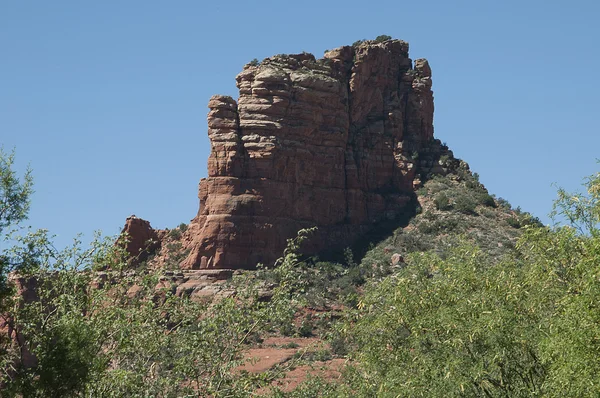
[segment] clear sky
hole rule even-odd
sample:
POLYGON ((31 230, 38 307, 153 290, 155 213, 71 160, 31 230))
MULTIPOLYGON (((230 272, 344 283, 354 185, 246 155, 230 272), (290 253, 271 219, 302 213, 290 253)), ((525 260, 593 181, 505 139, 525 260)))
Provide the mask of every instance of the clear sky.
POLYGON ((556 193, 552 183, 576 190, 583 177, 600 169, 600 136, 597 125, 600 107, 600 1, 571 0, 371 1, 210 1, 188 0, 168 1, 20 1, 0 0, 0 142, 7 150, 16 147, 19 169, 31 163, 36 183, 29 223, 36 228, 47 228, 58 235, 58 245, 64 245, 79 232, 89 234, 98 228, 108 235, 117 233, 130 213, 149 220, 157 228, 171 227, 190 220, 198 210, 197 183, 207 174, 206 163, 210 149, 206 131, 207 100, 214 94, 237 95, 235 76, 246 62, 280 53, 311 52, 320 57, 325 50, 383 34, 409 41, 411 58, 427 57, 432 67, 435 102, 435 134, 471 165, 491 192, 541 217, 545 221, 556 193))

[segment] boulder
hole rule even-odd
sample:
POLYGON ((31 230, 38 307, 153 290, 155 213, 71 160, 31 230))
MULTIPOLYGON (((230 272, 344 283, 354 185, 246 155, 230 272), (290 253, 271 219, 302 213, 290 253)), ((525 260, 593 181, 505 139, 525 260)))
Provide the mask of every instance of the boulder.
POLYGON ((130 265, 136 265, 144 261, 160 247, 161 241, 156 231, 151 227, 150 222, 132 215, 126 219, 126 222, 117 244, 123 244, 125 250, 129 256, 129 261, 130 265))

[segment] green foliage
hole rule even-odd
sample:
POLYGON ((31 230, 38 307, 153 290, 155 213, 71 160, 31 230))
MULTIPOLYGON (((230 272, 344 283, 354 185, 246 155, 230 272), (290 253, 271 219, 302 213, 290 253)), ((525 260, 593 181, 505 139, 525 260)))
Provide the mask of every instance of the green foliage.
MULTIPOLYGON (((522 232, 520 228, 511 228, 505 220, 517 212, 500 206, 482 206, 478 200, 479 195, 489 195, 485 189, 464 164, 462 174, 451 173, 445 176, 434 176, 426 181, 418 193, 418 199, 425 211, 414 216, 407 227, 398 228, 393 234, 369 250, 361 261, 361 269, 365 271, 365 276, 378 278, 395 271, 389 265, 392 254, 396 252, 404 255, 416 252, 433 251, 443 259, 448 257, 452 248, 461 240, 467 240, 488 254, 490 263, 496 263, 507 253, 514 250, 515 243, 522 232), (460 206, 463 197, 469 205, 464 211, 460 206), (456 201, 459 201, 459 209, 456 208, 456 201), (378 271, 387 269, 386 273, 378 271), (368 272, 375 269, 379 272, 368 272)), ((524 218, 530 216, 525 213, 520 213, 524 218)))
MULTIPOLYGON (((27 169, 21 179, 14 169, 15 152, 7 153, 0 146, 0 240, 15 239, 14 233, 19 223, 26 219, 30 204, 30 196, 33 191, 33 182, 31 169, 27 169)), ((33 241, 23 249, 20 256, 15 256, 14 253, 10 253, 5 250, 0 253, 0 311, 5 325, 10 326, 6 313, 18 303, 14 303, 14 285, 9 278, 11 272, 28 269, 37 266, 36 254, 38 250, 33 241)), ((6 374, 5 369, 9 369, 18 354, 12 349, 8 336, 0 336, 0 371, 6 374)), ((0 374, 0 387, 3 378, 0 374)))
POLYGON ((448 177, 434 177, 432 184, 430 184, 432 193, 438 193, 433 200, 438 210, 449 210, 454 209, 464 214, 476 214, 478 205, 495 208, 496 204, 494 197, 489 194, 487 190, 479 181, 479 177, 476 173, 472 175, 466 170, 462 170, 459 174, 462 181, 458 184, 449 180, 448 177))
POLYGON ((253 66, 255 67, 260 65, 260 61, 256 58, 252 59, 248 64, 248 65, 253 66))
POLYGON ((500 197, 495 199, 498 206, 507 210, 509 210, 513 207, 512 206, 506 199, 500 197))
POLYGON ((459 233, 466 232, 467 224, 460 217, 449 216, 445 217, 440 217, 435 219, 431 221, 424 221, 418 224, 417 228, 420 233, 427 234, 454 233, 459 233))
POLYGON ((536 330, 537 318, 531 315, 528 307, 520 304, 528 297, 517 282, 522 274, 517 264, 504 263, 500 266, 488 268, 486 255, 466 243, 455 249, 446 261, 432 254, 415 254, 409 257, 407 267, 399 273, 369 288, 348 332, 349 340, 355 349, 354 356, 361 365, 356 371, 367 381, 356 386, 364 395, 391 396, 480 396, 512 393, 518 396, 528 396, 538 390, 545 372, 527 343, 529 335, 536 330))
POLYGON ((532 396, 563 397, 596 396, 600 393, 600 308, 597 303, 600 292, 600 238, 597 234, 598 178, 589 178, 586 195, 562 194, 555 206, 565 216, 570 215, 574 226, 551 229, 532 224, 527 226, 515 253, 507 253, 496 265, 489 255, 466 241, 455 246, 444 259, 433 253, 415 253, 407 257, 407 266, 392 276, 370 283, 356 311, 341 329, 356 364, 347 371, 346 385, 340 390, 352 396, 419 396, 528 397, 532 396))
POLYGON ((486 191, 483 190, 478 192, 475 195, 475 201, 479 204, 489 207, 496 207, 496 204, 494 198, 486 191))
POLYGON ((597 236, 600 230, 600 172, 586 178, 584 186, 586 190, 586 194, 578 193, 569 193, 560 187, 558 190, 558 198, 551 214, 552 218, 561 217, 567 221, 581 233, 597 236))
POLYGON ((27 262, 35 260, 36 267, 27 267, 20 269, 20 283, 36 295, 34 299, 18 296, 11 312, 11 323, 16 332, 24 337, 23 344, 17 347, 11 344, 4 346, 7 364, 13 367, 13 372, 4 374, 0 382, 4 384, 7 393, 36 397, 59 396, 75 396, 85 391, 85 384, 91 381, 99 370, 106 365, 106 357, 97 354, 102 348, 102 331, 93 327, 93 319, 86 316, 93 308, 89 287, 91 282, 90 272, 85 272, 85 263, 91 263, 99 259, 99 251, 112 247, 112 242, 103 241, 87 250, 81 249, 80 242, 76 239, 71 247, 59 252, 54 248, 46 231, 41 230, 16 238, 15 245, 4 254, 15 262, 19 259, 27 262), (30 352, 37 359, 26 368, 20 365, 30 352))
POLYGON ((16 224, 27 218, 30 204, 30 196, 32 193, 33 182, 31 169, 27 169, 21 181, 14 169, 15 152, 7 153, 0 147, 0 233, 2 233, 6 228, 16 224))
POLYGON ((302 354, 302 358, 305 360, 310 362, 319 361, 323 362, 328 361, 332 359, 332 355, 330 350, 326 349, 321 349, 313 351, 308 351, 302 354))
MULTIPOLYGON (((326 307, 334 303, 342 303, 351 305, 356 302, 357 294, 357 288, 364 283, 368 271, 353 262, 351 250, 346 250, 346 264, 321 261, 315 258, 305 258, 299 257, 293 272, 303 282, 295 290, 301 299, 298 304, 313 307, 326 307)), ((267 269, 262 268, 256 273, 256 277, 268 285, 282 283, 277 273, 279 268, 267 269)), ((292 325, 287 325, 284 333, 291 336, 294 332, 292 325)))
MULTIPOLYGON (((552 230, 545 228, 528 228, 525 236, 519 247, 526 263, 531 264, 530 278, 536 285, 538 302, 550 303, 547 315, 540 323, 540 328, 545 332, 539 341, 541 360, 548 365, 548 376, 545 383, 545 388, 549 396, 580 396, 595 396, 600 394, 600 365, 597 360, 600 350, 600 309, 597 304, 600 291, 598 284, 598 278, 600 274, 600 241, 597 236, 593 237, 576 234, 576 229, 569 226, 552 230)), ((564 202, 558 205, 569 205, 564 202)), ((592 209, 588 207, 584 212, 592 209)))
POLYGON ((115 338, 107 345, 109 349, 106 354, 116 366, 105 369, 98 379, 87 385, 91 396, 128 396, 132 395, 157 396, 179 396, 189 394, 197 394, 201 396, 243 395, 247 378, 232 376, 232 368, 242 363, 240 354, 250 335, 256 331, 263 317, 250 317, 258 314, 248 311, 248 304, 238 305, 233 298, 226 298, 213 305, 210 312, 204 304, 173 296, 168 291, 163 302, 157 306, 155 302, 136 300, 128 304, 122 303, 112 311, 105 312, 96 320, 115 338))
POLYGON ((470 197, 465 195, 466 196, 460 196, 456 197, 453 207, 459 212, 465 214, 475 214, 475 210, 477 205, 477 203, 474 199, 470 197))
POLYGON ((506 220, 508 224, 509 225, 514 228, 520 228, 521 226, 518 217, 514 216, 512 216, 506 219, 506 220))
POLYGON ((311 231, 305 230, 292 240, 274 272, 279 281, 268 303, 257 300, 258 281, 246 278, 235 297, 225 297, 210 303, 193 301, 185 297, 174 296, 170 289, 156 290, 159 274, 137 275, 125 270, 126 256, 122 248, 113 244, 114 239, 95 240, 88 249, 82 249, 81 242, 75 241, 72 247, 59 252, 54 249, 45 230, 22 236, 6 257, 36 262, 36 268, 28 268, 21 280, 29 283, 36 296, 33 300, 21 297, 12 310, 12 322, 18 333, 24 337, 22 346, 3 341, 3 364, 15 370, 0 376, 6 394, 32 397, 71 396, 113 397, 118 396, 248 396, 267 381, 247 374, 232 371, 242 363, 241 354, 255 334, 271 330, 282 322, 292 323, 305 283, 297 267, 301 259, 298 251, 301 243, 311 231), (99 264, 110 264, 114 270, 100 273, 108 277, 99 284, 95 270, 99 264), (27 367, 19 365, 29 351, 37 360, 27 367), (131 287, 137 287, 139 294, 128 294, 131 287))
POLYGON ((312 318, 309 313, 303 320, 298 330, 298 335, 301 337, 308 337, 312 336, 313 332, 314 325, 312 319, 312 318))
POLYGON ((448 197, 444 192, 440 192, 440 193, 436 195, 434 199, 434 203, 437 209, 442 211, 451 209, 451 207, 450 202, 448 197))
MULTIPOLYGON (((33 192, 33 182, 31 170, 28 168, 21 180, 14 169, 15 152, 7 153, 0 146, 0 239, 8 238, 12 233, 11 229, 27 218, 30 205, 30 196, 33 192)), ((35 261, 31 255, 36 249, 34 246, 28 248, 29 250, 25 253, 23 258, 16 258, 7 256, 6 253, 0 253, 0 312, 4 312, 10 304, 9 300, 12 293, 11 287, 8 281, 8 274, 13 271, 27 267, 35 266, 35 261)))
MULTIPOLYGON (((243 363, 242 352, 261 336, 273 332, 299 336, 326 335, 329 346, 297 354, 305 361, 328 361, 335 355, 351 359, 342 379, 333 384, 314 377, 288 394, 274 388, 271 397, 412 397, 416 396, 449 397, 576 397, 600 395, 600 231, 600 173, 586 179, 585 194, 572 194, 560 189, 554 214, 569 222, 568 226, 543 227, 538 219, 491 197, 465 164, 457 175, 432 178, 421 191, 424 213, 417 215, 408 228, 400 229, 357 261, 349 248, 342 264, 303 257, 301 247, 315 229, 299 230, 273 268, 237 275, 231 283, 237 293, 206 302, 175 295, 172 287, 157 288, 161 274, 127 270, 126 253, 110 239, 97 238, 85 249, 77 238, 71 247, 57 252, 46 230, 13 237, 15 244, 1 253, 4 310, 10 306, 9 324, 22 339, 18 342, 0 341, 2 396, 47 397, 197 396, 226 397, 254 396, 257 389, 269 385, 274 373, 255 375, 234 370, 243 363), (19 270, 18 281, 29 293, 11 300, 7 270, 19 270), (336 314, 314 310, 343 303, 342 322, 334 323, 336 314), (391 267, 391 254, 402 253, 406 263, 401 267, 391 267), (28 353, 34 354, 36 360, 23 367, 28 353), (295 320, 299 313, 308 313, 299 324, 295 320), (269 300, 258 294, 268 288, 269 300), (522 233, 516 247, 513 240, 522 233)), ((0 152, 1 197, 0 232, 26 218, 31 188, 30 172, 22 184, 11 169, 13 158, 0 152)), ((184 223, 175 230, 182 234, 186 227, 184 223)), ((182 248, 171 242, 173 253, 182 248)))
POLYGON ((334 384, 317 377, 309 377, 305 382, 292 391, 286 393, 279 389, 276 389, 268 395, 268 397, 277 398, 335 398, 340 397, 338 388, 334 384))
POLYGON ((171 239, 176 240, 177 240, 181 239, 182 235, 187 229, 188 225, 182 222, 179 226, 169 231, 168 235, 171 239))
POLYGON ((392 40, 392 37, 387 35, 380 35, 375 38, 375 42, 379 43, 382 42, 390 40, 392 40))
POLYGON ((526 212, 521 211, 520 207, 517 207, 506 220, 509 225, 514 228, 522 228, 528 226, 542 227, 543 225, 539 219, 526 212))

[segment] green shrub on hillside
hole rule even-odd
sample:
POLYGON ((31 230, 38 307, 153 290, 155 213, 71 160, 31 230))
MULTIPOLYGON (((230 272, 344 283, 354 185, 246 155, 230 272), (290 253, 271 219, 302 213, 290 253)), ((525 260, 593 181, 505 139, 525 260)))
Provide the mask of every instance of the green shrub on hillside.
POLYGON ((434 203, 437 209, 442 211, 451 209, 452 207, 450 203, 450 201, 448 197, 445 192, 441 192, 436 195, 434 199, 434 203))
POLYGON ((456 197, 453 206, 458 212, 465 214, 476 214, 475 210, 477 205, 476 201, 470 197, 465 195, 463 195, 456 197))
POLYGON ((494 198, 486 191, 480 191, 475 194, 475 199, 477 203, 488 207, 496 207, 496 204, 494 198))

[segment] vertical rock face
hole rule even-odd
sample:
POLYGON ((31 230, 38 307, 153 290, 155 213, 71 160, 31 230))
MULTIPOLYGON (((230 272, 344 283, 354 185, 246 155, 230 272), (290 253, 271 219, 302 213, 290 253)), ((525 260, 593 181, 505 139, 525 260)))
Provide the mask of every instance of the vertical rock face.
POLYGON ((431 89, 431 71, 425 59, 412 61, 408 56, 408 44, 398 40, 390 40, 380 43, 366 42, 354 47, 343 47, 327 52, 324 58, 316 60, 312 54, 281 55, 265 59, 257 66, 247 65, 237 77, 239 101, 223 96, 213 96, 209 101, 208 132, 212 147, 208 163, 208 178, 201 180, 199 189, 200 209, 183 237, 183 244, 191 252, 182 265, 186 268, 252 268, 258 263, 271 264, 281 253, 287 240, 302 228, 315 226, 319 228, 310 249, 314 251, 348 246, 382 220, 395 218, 404 211, 412 195, 418 155, 433 142, 433 97, 431 89))

